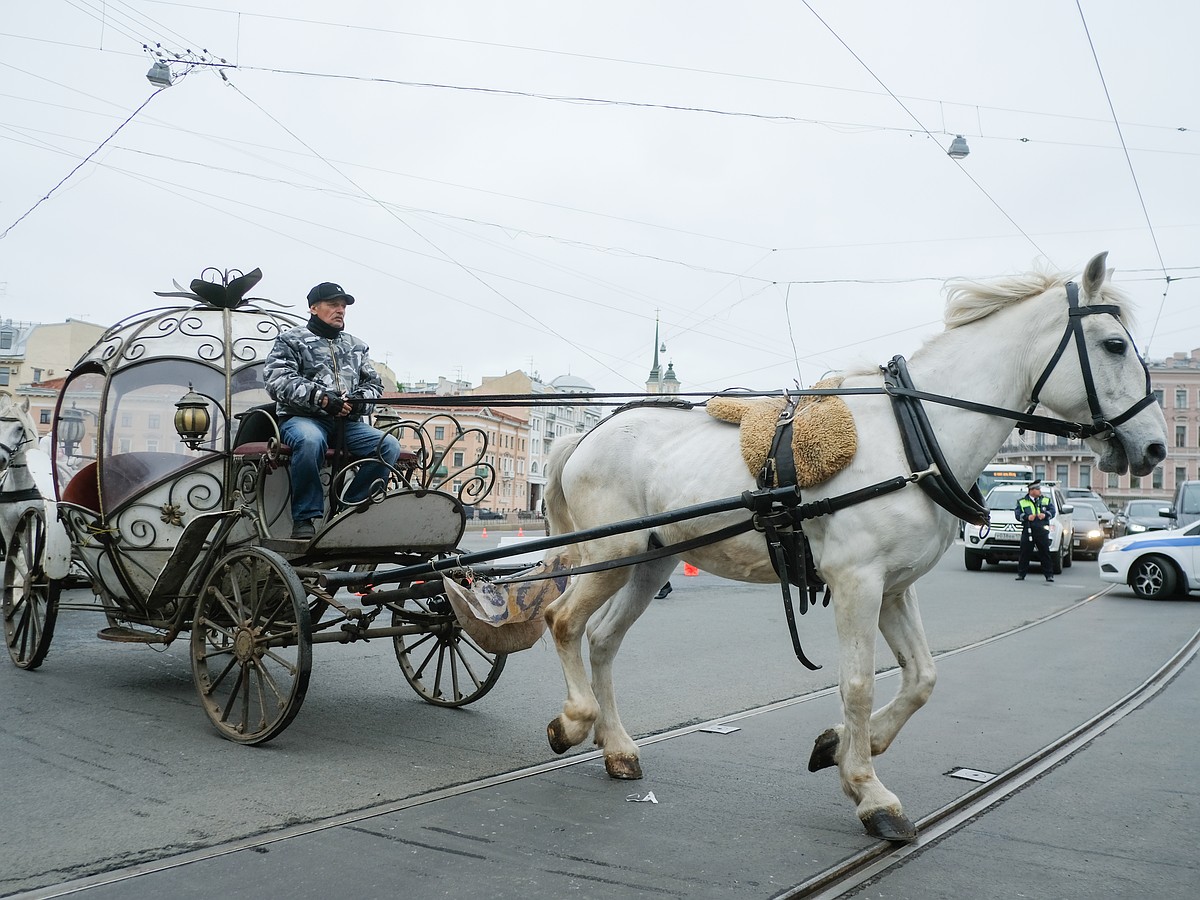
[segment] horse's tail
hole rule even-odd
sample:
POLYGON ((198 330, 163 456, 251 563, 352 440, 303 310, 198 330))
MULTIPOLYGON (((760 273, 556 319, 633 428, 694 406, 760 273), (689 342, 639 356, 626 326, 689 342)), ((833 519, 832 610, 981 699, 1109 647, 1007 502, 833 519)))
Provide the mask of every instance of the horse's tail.
MULTIPOLYGON (((577 434, 560 437, 555 440, 544 470, 547 480, 545 495, 546 513, 550 534, 562 534, 577 530, 562 485, 562 472, 567 462, 584 435, 577 434)), ((573 547, 564 548, 569 551, 573 551, 573 547)))

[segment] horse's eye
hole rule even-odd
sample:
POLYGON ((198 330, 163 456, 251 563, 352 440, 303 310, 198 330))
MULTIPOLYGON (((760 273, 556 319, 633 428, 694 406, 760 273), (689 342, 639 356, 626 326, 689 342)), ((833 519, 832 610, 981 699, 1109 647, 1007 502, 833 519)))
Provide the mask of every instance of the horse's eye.
POLYGON ((1109 352, 1115 355, 1122 355, 1126 352, 1127 346, 1126 340, 1121 338, 1110 338, 1103 341, 1103 347, 1109 352))

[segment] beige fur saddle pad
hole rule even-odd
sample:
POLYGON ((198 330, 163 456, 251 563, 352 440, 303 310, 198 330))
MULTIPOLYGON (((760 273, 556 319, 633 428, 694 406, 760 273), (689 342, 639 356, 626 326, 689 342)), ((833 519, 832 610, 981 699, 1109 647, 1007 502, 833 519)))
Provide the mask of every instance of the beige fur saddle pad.
MULTIPOLYGON (((853 417, 841 397, 834 395, 807 396, 800 392, 794 417, 792 447, 799 486, 804 487, 822 483, 848 465, 856 452, 857 438, 853 417)), ((757 477, 767 461, 779 416, 786 404, 783 398, 743 398, 721 396, 708 400, 706 407, 708 414, 719 420, 740 425, 740 443, 742 454, 751 473, 757 477)), ((813 388, 836 388, 843 382, 840 376, 819 381, 813 388)))

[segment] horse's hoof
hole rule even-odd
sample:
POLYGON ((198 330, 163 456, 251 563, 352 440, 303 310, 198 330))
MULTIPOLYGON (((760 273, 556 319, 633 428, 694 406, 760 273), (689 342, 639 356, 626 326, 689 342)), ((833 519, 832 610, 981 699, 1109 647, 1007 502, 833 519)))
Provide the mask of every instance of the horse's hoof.
POLYGON ((611 778, 622 780, 640 780, 643 775, 638 757, 631 754, 606 754, 604 758, 606 771, 611 778))
POLYGON ((918 833, 915 824, 904 814, 881 809, 873 812, 862 820, 864 827, 869 835, 887 841, 903 843, 910 842, 916 838, 918 833))
POLYGON ((564 753, 570 749, 573 745, 565 738, 560 720, 557 716, 547 725, 547 735, 549 744, 551 748, 555 753, 560 754, 564 753))
POLYGON ((821 734, 815 741, 808 765, 809 772, 813 772, 836 765, 835 755, 839 742, 839 738, 835 729, 831 728, 821 734))

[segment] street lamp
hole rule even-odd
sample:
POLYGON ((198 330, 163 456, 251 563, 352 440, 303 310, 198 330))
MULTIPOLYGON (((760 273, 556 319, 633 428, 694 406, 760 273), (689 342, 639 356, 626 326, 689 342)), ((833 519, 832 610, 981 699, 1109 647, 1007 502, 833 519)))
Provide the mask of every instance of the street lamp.
POLYGON ((172 73, 167 63, 162 60, 156 60, 148 72, 146 76, 150 83, 158 87, 168 87, 172 85, 172 73))
POLYGON ((951 143, 947 153, 952 159, 959 160, 968 156, 970 152, 967 142, 962 135, 956 135, 951 143))

